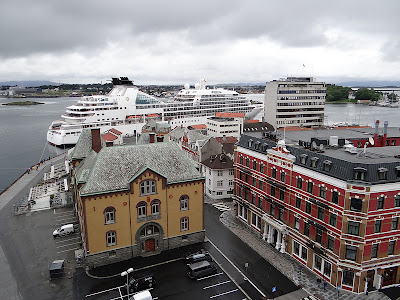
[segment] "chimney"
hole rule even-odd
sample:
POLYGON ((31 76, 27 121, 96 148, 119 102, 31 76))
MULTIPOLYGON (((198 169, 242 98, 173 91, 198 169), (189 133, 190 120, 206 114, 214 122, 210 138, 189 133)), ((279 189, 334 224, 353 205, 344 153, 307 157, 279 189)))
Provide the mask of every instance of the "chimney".
POLYGON ((101 149, 101 140, 100 129, 98 128, 94 129, 91 129, 92 143, 92 148, 97 154, 101 149))
POLYGON ((378 140, 378 133, 379 121, 378 119, 375 123, 375 129, 374 138, 375 144, 378 140))
POLYGON ((227 141, 226 136, 227 135, 223 135, 222 140, 224 142, 226 142, 227 141))
POLYGON ((387 134, 388 121, 385 121, 384 124, 384 133, 383 138, 382 147, 385 147, 386 146, 387 134))
POLYGON ((149 134, 150 142, 150 143, 154 143, 155 141, 155 133, 151 133, 149 134))

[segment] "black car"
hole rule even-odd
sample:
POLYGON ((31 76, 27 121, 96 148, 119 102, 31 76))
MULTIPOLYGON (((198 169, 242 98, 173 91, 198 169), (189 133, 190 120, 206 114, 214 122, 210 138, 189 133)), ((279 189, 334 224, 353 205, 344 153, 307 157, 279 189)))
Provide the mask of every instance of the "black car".
POLYGON ((211 262, 212 260, 212 259, 209 253, 203 249, 199 251, 198 252, 187 255, 184 260, 186 264, 191 264, 196 262, 205 261, 211 262))
POLYGON ((210 263, 207 261, 202 261, 191 264, 188 265, 189 271, 187 274, 190 279, 196 279, 207 276, 217 273, 217 267, 215 263, 214 262, 210 263))
POLYGON ((143 275, 145 276, 137 277, 138 278, 131 277, 129 280, 129 285, 128 283, 129 288, 129 292, 132 293, 140 291, 147 289, 153 288, 155 286, 156 282, 153 276, 154 275, 143 275))

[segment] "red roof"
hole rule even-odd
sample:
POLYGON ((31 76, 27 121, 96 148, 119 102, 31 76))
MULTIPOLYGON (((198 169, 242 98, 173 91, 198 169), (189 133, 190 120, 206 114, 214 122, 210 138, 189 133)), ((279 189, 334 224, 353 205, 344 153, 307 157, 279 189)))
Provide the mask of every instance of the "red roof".
POLYGON ((206 124, 199 124, 195 125, 191 125, 188 127, 192 127, 194 129, 205 129, 207 128, 206 124))
POLYGON ((227 143, 235 143, 239 140, 236 137, 228 136, 224 137, 216 137, 216 139, 218 142, 222 144, 227 143))
POLYGON ((108 131, 111 132, 117 135, 121 135, 123 133, 113 128, 112 128, 108 131))
POLYGON ((261 121, 257 120, 248 120, 247 123, 258 123, 261 121))
POLYGON ((240 118, 244 118, 244 115, 246 114, 242 113, 226 112, 216 112, 216 117, 229 118, 234 118, 236 117, 240 118))
POLYGON ((102 135, 102 137, 105 142, 112 141, 116 140, 118 137, 113 134, 109 133, 106 133, 102 135))

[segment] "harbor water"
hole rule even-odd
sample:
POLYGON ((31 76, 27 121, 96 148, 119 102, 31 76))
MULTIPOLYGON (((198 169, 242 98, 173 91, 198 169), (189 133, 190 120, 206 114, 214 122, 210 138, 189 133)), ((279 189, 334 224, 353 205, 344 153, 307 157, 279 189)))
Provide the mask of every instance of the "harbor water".
MULTIPOLYGON (((61 154, 64 149, 57 148, 50 145, 46 142, 46 134, 49 126, 53 120, 59 119, 64 112, 66 107, 77 102, 77 98, 41 98, 30 99, 26 98, 22 101, 35 101, 45 103, 40 105, 24 106, 6 106, 1 104, 20 100, 12 99, 0 98, 0 193, 11 184, 29 168, 43 159, 61 154)), ((325 123, 330 125, 336 122, 346 122, 349 124, 357 124, 373 126, 376 120, 384 121, 388 121, 390 127, 400 127, 400 120, 399 116, 400 108, 393 108, 370 106, 351 104, 327 104, 325 110, 325 123)), ((260 101, 264 100, 264 94, 249 94, 248 97, 253 100, 260 101)), ((262 118, 262 113, 258 116, 262 118)))

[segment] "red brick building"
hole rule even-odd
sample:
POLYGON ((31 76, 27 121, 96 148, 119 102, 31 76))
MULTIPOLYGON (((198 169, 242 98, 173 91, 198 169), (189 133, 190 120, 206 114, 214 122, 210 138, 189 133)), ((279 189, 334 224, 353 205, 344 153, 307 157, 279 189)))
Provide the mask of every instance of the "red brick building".
POLYGON ((286 133, 287 146, 283 141, 277 142, 256 136, 242 135, 235 149, 235 197, 238 218, 260 234, 260 238, 275 246, 281 253, 286 253, 332 285, 356 293, 362 293, 369 290, 392 286, 400 282, 400 243, 399 239, 400 195, 400 147, 379 147, 349 151, 337 144, 310 147, 310 140, 318 134, 320 143, 325 133, 328 141, 332 131, 313 131, 286 133))

